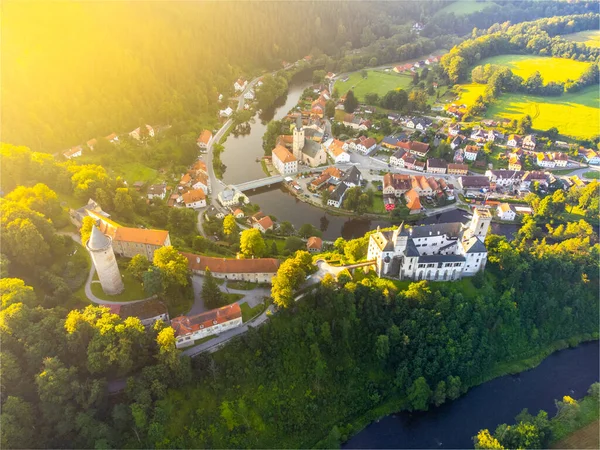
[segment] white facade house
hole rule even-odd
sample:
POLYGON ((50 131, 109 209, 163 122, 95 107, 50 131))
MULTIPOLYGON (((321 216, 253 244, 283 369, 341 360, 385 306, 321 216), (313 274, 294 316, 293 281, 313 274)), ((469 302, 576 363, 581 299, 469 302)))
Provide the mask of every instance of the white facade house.
POLYGON ((491 183, 495 183, 499 187, 510 187, 519 186, 525 173, 521 171, 500 169, 498 170, 487 170, 484 175, 488 178, 491 183))
POLYGON ((148 199, 159 198, 163 200, 165 200, 164 199, 166 195, 166 184, 164 183, 162 184, 158 184, 149 186, 147 193, 147 197, 148 199))
POLYGON ((230 118, 233 113, 233 109, 230 107, 225 108, 227 109, 221 110, 219 111, 220 117, 230 118))
POLYGON ((206 195, 203 189, 192 189, 182 195, 181 198, 186 208, 191 208, 193 209, 206 207, 206 195))
POLYGON ((250 90, 244 94, 244 99, 249 100, 254 100, 255 96, 254 92, 251 90, 250 90))
POLYGON ((228 186, 218 194, 218 199, 222 206, 228 207, 231 206, 238 205, 242 202, 247 204, 249 201, 248 197, 245 195, 234 186, 228 186))
POLYGON ((348 187, 344 182, 338 184, 338 185, 331 194, 328 200, 328 205, 336 208, 340 208, 342 204, 345 193, 348 187))
POLYGON ((490 212, 484 209, 476 209, 468 226, 461 223, 449 223, 418 226, 407 228, 400 227, 392 231, 378 231, 370 235, 367 259, 374 261, 378 275, 403 279, 440 281, 447 280, 456 280, 466 276, 471 276, 484 269, 487 259, 487 250, 484 243, 492 218, 490 212))
POLYGON ((278 144, 272 152, 272 161, 273 165, 277 170, 280 174, 284 175, 293 174, 298 172, 298 162, 294 155, 284 147, 278 144))
MULTIPOLYGON (((140 127, 139 127, 129 133, 129 136, 136 140, 140 140, 142 136, 141 137, 140 131, 140 127)), ((147 131, 146 135, 149 137, 154 137, 155 135, 154 129, 149 125, 145 125, 147 131)))
POLYGON ((581 154, 586 162, 591 165, 600 165, 600 153, 597 152, 591 149, 580 149, 578 154, 581 154))
POLYGON ((240 305, 236 303, 224 307, 216 309, 194 316, 180 316, 171 320, 171 325, 174 329, 176 338, 176 348, 186 347, 194 344, 194 341, 200 339, 232 329, 242 325, 243 322, 240 305))
POLYGON ((247 80, 243 79, 244 78, 239 78, 234 84, 234 88, 236 92, 238 92, 242 91, 246 88, 248 83, 247 80))
POLYGON ((479 150, 477 146, 468 145, 464 150, 464 159, 471 161, 476 161, 479 150))
POLYGON ((79 157, 82 155, 82 147, 80 146, 76 146, 64 152, 63 151, 63 156, 67 159, 69 159, 79 157))
POLYGON ((363 139, 361 138, 355 147, 356 151, 360 152, 366 155, 376 148, 377 143, 375 139, 373 138, 365 138, 363 139))
POLYGON ((499 219, 502 220, 512 221, 515 219, 516 215, 515 211, 514 211, 508 203, 501 203, 497 208, 497 214, 499 219))

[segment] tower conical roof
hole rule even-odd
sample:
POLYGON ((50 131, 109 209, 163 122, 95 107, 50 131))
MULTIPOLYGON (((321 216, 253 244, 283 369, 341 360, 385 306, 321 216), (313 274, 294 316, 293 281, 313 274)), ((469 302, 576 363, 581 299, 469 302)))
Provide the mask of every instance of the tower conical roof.
POLYGON ((300 112, 296 120, 296 128, 297 130, 301 130, 303 126, 302 119, 302 115, 300 112))
POLYGON ((109 239, 94 225, 87 245, 90 250, 98 250, 106 248, 110 243, 109 239))

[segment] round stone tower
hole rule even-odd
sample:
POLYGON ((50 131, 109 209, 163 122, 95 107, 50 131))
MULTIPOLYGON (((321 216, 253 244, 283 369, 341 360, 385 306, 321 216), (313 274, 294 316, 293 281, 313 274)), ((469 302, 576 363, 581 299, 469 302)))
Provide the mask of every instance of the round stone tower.
POLYGON ((109 295, 116 295, 123 291, 124 287, 112 246, 112 242, 111 238, 106 236, 94 225, 89 239, 86 244, 86 246, 90 253, 100 281, 103 291, 109 295))

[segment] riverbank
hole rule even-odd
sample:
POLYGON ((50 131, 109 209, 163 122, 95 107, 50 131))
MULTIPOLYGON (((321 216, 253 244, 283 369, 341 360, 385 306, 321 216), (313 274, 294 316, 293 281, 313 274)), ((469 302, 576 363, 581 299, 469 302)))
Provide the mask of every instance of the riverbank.
MULTIPOLYGON (((508 362, 498 363, 485 375, 475 382, 468 386, 463 396, 467 394, 469 390, 495 379, 508 375, 512 375, 533 369, 540 365, 545 359, 554 353, 564 349, 576 347, 580 344, 588 342, 598 341, 598 336, 583 335, 564 340, 560 340, 553 343, 532 355, 528 355, 519 359, 508 362)), ((350 441, 352 437, 356 436, 374 422, 378 422, 384 417, 407 411, 407 401, 406 397, 396 396, 388 399, 376 407, 350 421, 345 428, 347 434, 346 439, 343 443, 350 441)), ((315 444, 314 448, 322 448, 326 443, 331 444, 331 436, 326 436, 315 444)))

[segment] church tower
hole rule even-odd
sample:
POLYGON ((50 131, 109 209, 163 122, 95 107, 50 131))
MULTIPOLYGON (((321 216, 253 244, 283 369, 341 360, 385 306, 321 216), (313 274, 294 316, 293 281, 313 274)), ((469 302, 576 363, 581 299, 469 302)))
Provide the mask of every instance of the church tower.
POLYGON ((303 127, 301 114, 299 114, 296 121, 296 124, 293 131, 293 154, 297 160, 302 161, 302 150, 304 146, 305 138, 305 133, 303 127))
POLYGON ((482 241, 484 241, 490 226, 492 219, 490 211, 480 208, 475 208, 473 213, 473 217, 466 232, 465 231, 465 236, 469 238, 474 236, 479 238, 482 241))
POLYGON ((109 295, 116 295, 123 291, 124 287, 119 270, 112 246, 112 242, 111 238, 106 236, 94 225, 89 239, 86 244, 86 246, 90 253, 100 281, 103 291, 109 295))

